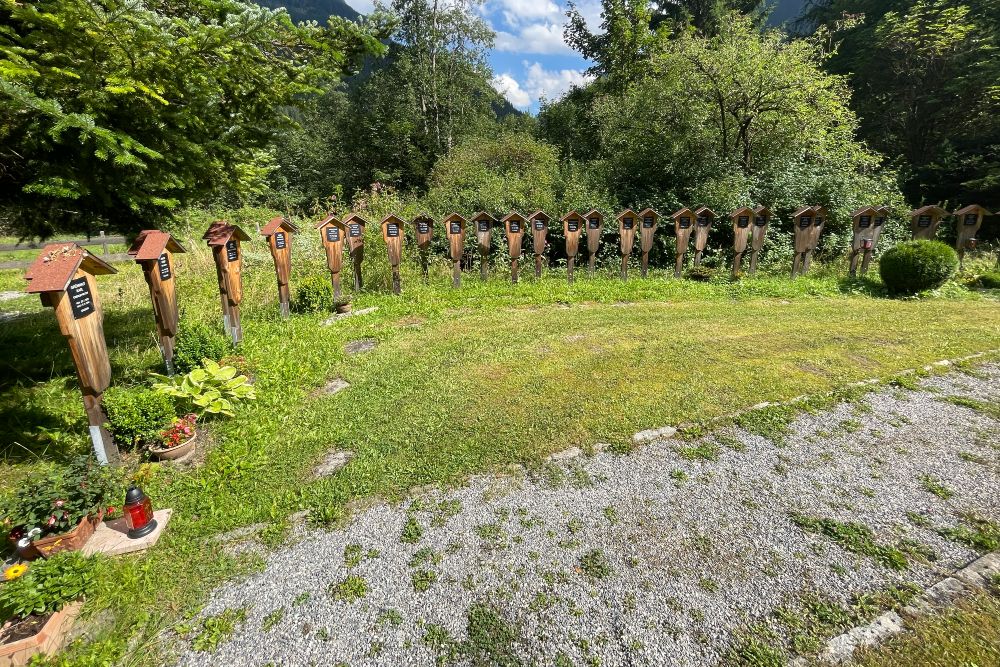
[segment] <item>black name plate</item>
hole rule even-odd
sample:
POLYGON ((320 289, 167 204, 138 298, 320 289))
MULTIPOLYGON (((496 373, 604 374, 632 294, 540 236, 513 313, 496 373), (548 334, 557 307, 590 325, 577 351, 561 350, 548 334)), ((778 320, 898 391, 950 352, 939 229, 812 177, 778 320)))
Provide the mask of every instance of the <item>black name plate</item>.
POLYGON ((871 216, 867 216, 861 215, 863 216, 859 216, 858 226, 861 228, 868 228, 872 225, 872 220, 871 216))
POLYGON ((478 232, 490 232, 490 221, 486 220, 479 220, 478 223, 478 232))
POLYGON ((349 236, 352 238, 357 238, 362 236, 363 232, 362 226, 358 223, 352 223, 348 226, 349 236))
POLYGON ((328 226, 326 229, 326 240, 329 242, 336 242, 340 240, 340 228, 333 226, 328 226))
POLYGON ((965 214, 963 220, 963 224, 967 226, 973 226, 977 224, 978 220, 978 214, 965 214))
POLYGON ((172 277, 169 260, 165 252, 158 257, 157 264, 159 275, 161 280, 168 280, 172 277))
POLYGON ((521 232, 521 226, 519 221, 513 221, 513 220, 509 222, 509 232, 513 234, 521 232))
POLYGON ((386 225, 386 233, 387 237, 394 238, 399 236, 399 225, 395 223, 390 223, 386 225))
POLYGON ((539 219, 535 219, 534 222, 534 229, 537 230, 542 230, 546 229, 546 225, 544 220, 539 219))
POLYGON ((424 221, 417 221, 417 230, 419 234, 427 234, 430 230, 430 226, 428 222, 424 221))
POLYGON ((456 221, 452 221, 450 224, 450 233, 454 235, 462 233, 462 226, 460 222, 456 221))
POLYGON ((574 233, 578 232, 580 228, 579 221, 577 220, 567 220, 566 226, 567 232, 574 233))
POLYGON ((808 228, 812 223, 812 216, 803 216, 799 218, 799 227, 802 229, 808 228))
POLYGON ((697 225, 700 227, 704 227, 709 226, 710 222, 708 218, 706 217, 698 217, 697 220, 697 225))
POLYGON ((642 227, 648 229, 654 227, 654 221, 652 217, 648 216, 643 218, 642 227))
POLYGON ((737 219, 737 227, 742 229, 748 227, 750 223, 749 216, 739 216, 737 219))
POLYGON ((592 230, 596 230, 600 228, 601 222, 599 218, 590 218, 588 222, 588 228, 592 230))
POLYGON ((691 221, 689 217, 681 217, 678 222, 679 229, 687 229, 691 227, 691 221))
POLYGON ((281 249, 285 249, 287 244, 285 232, 277 232, 274 234, 275 244, 275 248, 280 250, 281 249))
POLYGON ((227 256, 227 261, 232 262, 237 261, 239 257, 238 243, 234 240, 230 239, 225 245, 227 256))
POLYGON ((919 227, 929 227, 931 224, 931 215, 919 215, 917 223, 919 227))
POLYGON ((622 221, 622 228, 626 230, 630 230, 634 228, 634 218, 624 218, 622 221))
POLYGON ((81 277, 70 282, 67 288, 67 294, 69 295, 71 308, 74 319, 81 319, 95 312, 95 305, 90 290, 88 281, 86 277, 81 277))
POLYGON ((755 226, 760 227, 765 227, 768 223, 768 218, 761 216, 757 216, 754 220, 755 226))

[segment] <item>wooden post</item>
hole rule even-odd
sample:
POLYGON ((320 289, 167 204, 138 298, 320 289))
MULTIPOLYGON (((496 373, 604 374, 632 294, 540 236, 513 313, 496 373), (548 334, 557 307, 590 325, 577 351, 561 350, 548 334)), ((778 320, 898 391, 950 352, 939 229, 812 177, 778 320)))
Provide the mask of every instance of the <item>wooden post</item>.
POLYGON ((274 262, 277 280, 281 316, 286 319, 290 313, 290 288, 289 284, 291 268, 291 236, 299 231, 298 227, 283 217, 278 216, 272 219, 259 233, 268 240, 270 252, 274 262))
POLYGON ((627 280, 628 262, 634 243, 636 227, 636 222, 638 215, 631 209, 627 209, 618 215, 616 219, 619 224, 620 248, 622 259, 621 263, 620 276, 623 281, 627 280))
POLYGON ((509 253, 512 262, 511 267, 511 276, 512 284, 518 283, 518 261, 522 252, 522 239, 525 227, 529 222, 517 212, 512 212, 505 216, 501 221, 504 226, 507 240, 509 253))
POLYGON ((637 215, 641 218, 640 235, 641 263, 641 277, 646 279, 648 271, 649 254, 653 245, 654 236, 658 223, 659 215, 653 208, 646 208, 637 215))
POLYGON ((174 277, 175 269, 173 254, 187 252, 169 233, 156 230, 143 230, 137 236, 128 253, 142 269, 150 294, 161 353, 168 376, 174 374, 173 359, 174 339, 177 333, 178 321, 178 312, 174 277))
POLYGON ((822 231, 825 226, 827 215, 826 209, 820 206, 816 206, 814 215, 812 228, 809 231, 809 246, 805 256, 803 272, 808 272, 813 254, 818 246, 818 242, 822 231))
POLYGON ((390 215, 381 221, 382 235, 387 247, 387 251, 392 273, 392 290, 394 294, 400 294, 401 290, 400 265, 405 223, 402 219, 394 215, 390 215))
POLYGON ((938 206, 933 205, 929 205, 914 210, 910 212, 911 222, 911 234, 913 240, 932 240, 936 235, 937 230, 943 216, 947 215, 947 211, 938 206))
POLYGON ((542 274, 543 257, 546 244, 548 225, 551 217, 539 210, 531 214, 529 218, 532 230, 533 250, 535 262, 535 277, 540 278, 542 274))
POLYGON ((751 222, 754 216, 754 210, 748 207, 743 207, 732 212, 730 216, 733 224, 734 242, 734 259, 731 274, 733 278, 737 278, 741 273, 741 268, 743 256, 747 248, 751 230, 751 222))
POLYGON ((228 325, 227 335, 231 336, 233 344, 237 345, 242 339, 242 329, 239 309, 242 298, 242 281, 241 277, 242 259, 241 242, 251 240, 240 228, 222 221, 217 221, 211 225, 203 236, 212 250, 219 280, 220 294, 224 311, 224 317, 228 325))
POLYGON ((857 276, 859 262, 864 255, 872 246, 872 236, 874 228, 875 207, 861 207, 851 213, 853 230, 849 260, 849 275, 852 279, 857 276))
POLYGON ((566 242, 567 266, 567 279, 570 284, 574 283, 574 278, 573 274, 575 259, 578 253, 579 239, 586 222, 576 211, 571 211, 561 218, 566 242))
POLYGON ((453 266, 452 269, 453 287, 458 288, 461 284, 461 263, 464 247, 467 222, 464 217, 456 213, 452 213, 444 219, 443 223, 449 240, 449 251, 453 266))
POLYGON ((108 241, 104 231, 102 229, 99 233, 99 237, 100 241, 99 241, 102 246, 103 255, 105 256, 109 255, 108 241))
POLYGON ((43 305, 54 309, 61 333, 67 340, 79 380, 93 448, 97 459, 102 464, 117 464, 120 459, 117 448, 104 425, 105 419, 101 404, 103 392, 110 384, 111 370, 103 328, 103 314, 94 276, 116 273, 115 269, 74 243, 47 244, 26 272, 25 278, 28 282, 27 293, 38 293, 43 305))
POLYGON ((703 206, 695 210, 695 224, 694 239, 695 249, 694 266, 700 266, 707 243, 707 239, 717 214, 707 207, 703 206))
POLYGON ((498 221, 492 216, 484 212, 477 212, 471 221, 475 224, 480 257, 480 272, 481 280, 486 281, 488 277, 488 267, 489 257, 491 250, 492 230, 498 221))
POLYGON ((603 215, 595 209, 593 209, 584 215, 587 221, 586 229, 588 252, 588 272, 591 277, 594 275, 596 258, 600 246, 601 236, 603 232, 603 215))
POLYGON ((814 215, 818 207, 808 206, 799 209, 793 215, 794 254, 791 278, 804 274, 806 266, 806 258, 809 251, 814 215))
POLYGON ((335 303, 341 300, 341 273, 343 261, 343 246, 347 231, 347 226, 331 213, 318 223, 316 227, 320 232, 326 255, 328 268, 331 275, 335 303))
POLYGON ((759 253, 762 248, 766 235, 771 215, 770 211, 767 207, 761 206, 753 209, 754 216, 754 220, 750 243, 751 247, 750 275, 755 275, 759 253))
POLYGON ((964 268, 964 257, 966 250, 974 249, 976 244, 975 237, 983 222, 985 216, 992 215, 989 211, 978 205, 973 204, 962 208, 953 213, 957 223, 956 246, 960 261, 960 270, 964 268))
POLYGON ((354 283, 354 289, 357 293, 363 289, 363 282, 361 266, 363 261, 364 253, 364 231, 368 222, 356 214, 352 213, 344 220, 347 232, 349 251, 352 261, 352 267, 354 283))
POLYGON ((692 210, 688 208, 683 208, 672 214, 676 239, 676 247, 674 277, 679 279, 681 276, 690 239, 693 229, 693 224, 696 216, 692 210))
POLYGON ((434 219, 424 212, 413 219, 412 224, 414 229, 421 265, 422 275, 426 283, 428 277, 428 265, 429 255, 433 234, 434 219))
POLYGON ((863 244, 863 257, 861 263, 861 274, 866 275, 868 271, 871 260, 882 231, 888 219, 890 211, 887 207, 879 207, 874 209, 872 230, 871 235, 870 244, 863 244))

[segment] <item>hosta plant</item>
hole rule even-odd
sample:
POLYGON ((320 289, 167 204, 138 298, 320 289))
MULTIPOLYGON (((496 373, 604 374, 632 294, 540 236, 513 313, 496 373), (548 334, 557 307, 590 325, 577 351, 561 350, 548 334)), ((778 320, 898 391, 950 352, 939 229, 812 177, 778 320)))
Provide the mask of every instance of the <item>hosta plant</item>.
POLYGON ((256 396, 253 387, 245 375, 238 375, 235 367, 223 366, 209 359, 203 359, 202 366, 182 376, 169 377, 157 374, 152 374, 157 381, 152 385, 155 390, 173 397, 182 405, 183 410, 196 413, 200 418, 207 414, 233 416, 235 406, 244 401, 254 400, 256 396))

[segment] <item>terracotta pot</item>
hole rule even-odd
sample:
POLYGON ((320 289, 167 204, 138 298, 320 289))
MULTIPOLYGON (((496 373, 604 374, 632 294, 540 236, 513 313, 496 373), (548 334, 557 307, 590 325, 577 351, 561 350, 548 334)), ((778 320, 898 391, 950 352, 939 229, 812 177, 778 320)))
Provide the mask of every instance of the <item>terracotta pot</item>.
POLYGON ((80 550, 93 534, 97 526, 103 519, 104 513, 102 509, 97 515, 89 515, 80 520, 77 526, 68 532, 55 535, 50 535, 33 541, 32 544, 39 554, 46 558, 64 551, 80 550))
POLYGON ((78 601, 67 605, 61 610, 51 615, 42 628, 35 635, 0 645, 0 667, 23 667, 28 665, 33 656, 44 654, 55 654, 62 648, 67 636, 82 608, 82 602, 78 601))
POLYGON ((149 450, 154 457, 160 460, 176 460, 186 456, 194 451, 197 438, 197 430, 194 435, 186 441, 176 446, 167 448, 161 448, 150 445, 149 450))

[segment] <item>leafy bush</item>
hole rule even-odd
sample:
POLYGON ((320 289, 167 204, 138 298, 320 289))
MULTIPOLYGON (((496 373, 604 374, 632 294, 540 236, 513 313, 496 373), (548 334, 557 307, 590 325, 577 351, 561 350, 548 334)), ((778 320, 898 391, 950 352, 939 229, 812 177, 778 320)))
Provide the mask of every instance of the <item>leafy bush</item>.
POLYGON ((333 307, 333 292, 329 274, 310 274, 297 282, 293 305, 294 309, 299 312, 311 312, 330 311, 333 307))
POLYGON ((694 281, 705 282, 710 281, 713 276, 714 272, 710 267, 704 266, 696 266, 689 269, 686 274, 687 278, 694 281))
POLYGON ((99 465, 94 458, 86 455, 59 467, 39 471, 20 484, 16 492, 4 500, 0 513, 0 525, 16 533, 23 533, 37 527, 41 529, 43 535, 65 532, 73 528, 87 515, 95 514, 104 509, 119 496, 121 485, 116 481, 113 468, 99 465))
POLYGON ((886 252, 880 260, 880 276, 889 292, 895 294, 912 294, 940 286, 954 274, 958 266, 958 255, 950 246, 938 241, 926 240, 916 240, 898 244, 886 252))
POLYGON ((237 375, 236 369, 231 366, 222 366, 206 357, 201 368, 196 368, 186 375, 172 377, 156 374, 152 374, 158 381, 153 386, 154 390, 175 398, 184 406, 183 411, 196 413, 200 417, 206 414, 220 414, 233 417, 234 405, 244 401, 257 399, 254 390, 246 375, 237 375))
POLYGON ((990 289, 1000 289, 1000 271, 986 273, 978 277, 978 281, 977 282, 979 287, 990 289))
POLYGON ((120 444, 127 444, 133 446, 142 445, 157 440, 161 431, 170 424, 175 415, 173 403, 169 396, 143 387, 112 387, 105 392, 103 404, 108 417, 108 422, 116 441, 120 444))
POLYGON ((186 373, 200 366, 203 359, 219 360, 230 351, 230 347, 226 339, 214 328, 200 322, 192 322, 182 321, 175 341, 174 358, 175 369, 180 373, 186 373))
POLYGON ((48 559, 33 561, 24 574, 0 587, 0 623, 12 619, 23 619, 33 615, 44 616, 61 610, 65 605, 83 597, 92 589, 95 558, 83 556, 79 551, 57 553, 48 559))

